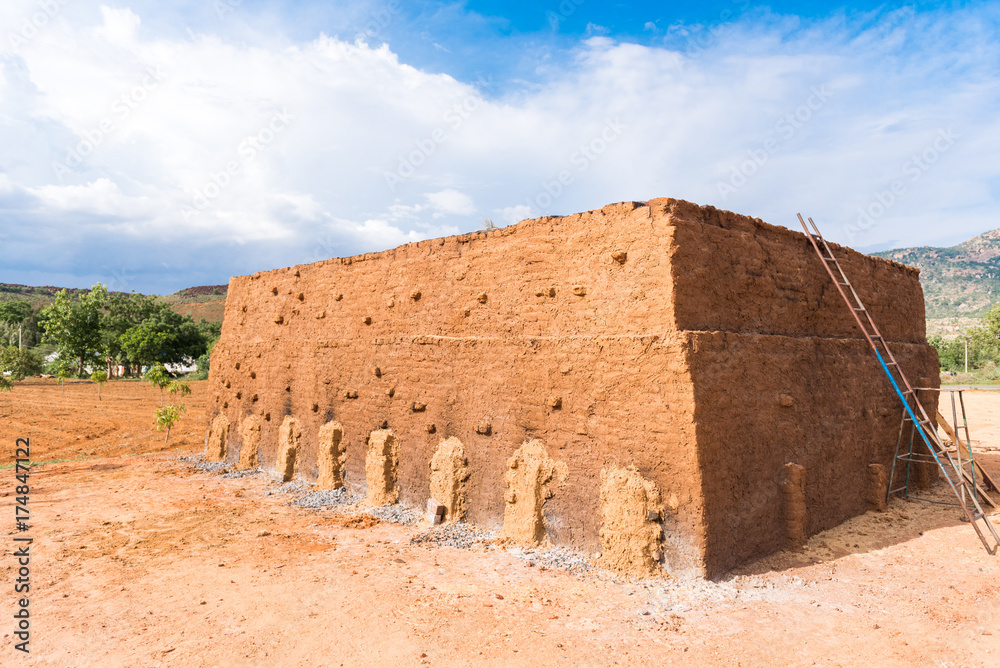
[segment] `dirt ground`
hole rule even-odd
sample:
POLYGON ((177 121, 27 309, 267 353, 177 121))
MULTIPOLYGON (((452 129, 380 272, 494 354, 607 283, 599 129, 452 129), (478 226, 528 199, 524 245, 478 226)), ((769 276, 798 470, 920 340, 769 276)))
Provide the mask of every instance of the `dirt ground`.
MULTIPOLYGON (((0 435, 4 465, 12 461, 15 437, 32 438, 31 509, 31 656, 28 662, 13 646, 14 587, 4 585, 1 664, 47 666, 457 666, 480 665, 595 666, 695 665, 700 666, 996 666, 1000 661, 1000 556, 990 557, 953 507, 910 501, 894 501, 886 513, 870 513, 812 538, 803 553, 780 553, 713 582, 664 579, 624 582, 603 571, 553 567, 575 560, 508 549, 486 540, 466 549, 410 541, 427 529, 354 516, 344 507, 312 510, 289 504, 294 498, 264 476, 229 479, 178 458, 201 453, 207 387, 194 382, 188 411, 166 446, 151 424, 159 393, 143 383, 113 382, 98 403, 94 386, 32 383, 0 396, 0 435)), ((1000 392, 967 394, 972 436, 980 450, 1000 446, 1000 392)), ((0 469, 7 542, 14 534, 14 470, 0 469)), ((0 577, 8 584, 17 578, 13 557, 0 562, 0 577)), ((930 495, 946 499, 940 486, 930 495)))

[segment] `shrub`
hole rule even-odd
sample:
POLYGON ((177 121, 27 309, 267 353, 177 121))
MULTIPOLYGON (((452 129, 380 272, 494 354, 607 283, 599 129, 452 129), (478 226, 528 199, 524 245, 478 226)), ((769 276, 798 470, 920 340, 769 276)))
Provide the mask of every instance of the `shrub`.
POLYGON ((108 373, 102 370, 98 370, 93 372, 90 377, 92 381, 96 383, 98 387, 98 397, 101 401, 101 390, 102 386, 108 379, 108 373))
POLYGON ((173 378, 162 364, 156 364, 147 371, 143 378, 160 390, 161 398, 161 407, 163 404, 163 394, 164 388, 168 387, 173 380, 173 378))
POLYGON ((181 414, 186 411, 186 406, 181 405, 168 405, 157 409, 154 423, 158 432, 166 429, 165 443, 168 441, 171 428, 180 420, 181 414))

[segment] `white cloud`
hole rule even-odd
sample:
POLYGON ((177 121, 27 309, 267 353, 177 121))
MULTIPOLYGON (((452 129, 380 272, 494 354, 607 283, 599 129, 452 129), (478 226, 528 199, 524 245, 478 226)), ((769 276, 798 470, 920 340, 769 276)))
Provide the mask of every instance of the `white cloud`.
POLYGON ((135 30, 141 23, 140 17, 127 8, 121 9, 101 6, 101 12, 103 19, 103 24, 95 30, 95 34, 113 44, 125 45, 131 42, 134 36, 135 30))
MULTIPOLYGON (((303 42, 239 32, 235 20, 187 33, 156 33, 142 3, 110 8, 82 2, 67 5, 25 44, 0 43, 0 208, 22 260, 6 260, 6 277, 73 274, 87 278, 128 268, 139 289, 173 290, 191 283, 225 281, 226 275, 358 252, 479 228, 482 212, 493 212, 508 223, 544 213, 564 214, 626 200, 672 195, 792 225, 797 209, 817 218, 832 239, 859 244, 954 242, 995 225, 1000 142, 997 9, 990 7, 931 13, 897 13, 864 26, 836 19, 812 25, 763 14, 708 32, 698 26, 671 29, 669 39, 700 34, 693 47, 621 43, 603 35, 581 42, 563 65, 549 64, 537 80, 502 96, 401 61, 390 45, 373 46, 325 35, 303 42), (906 188, 872 225, 860 230, 857 217, 899 180, 906 188), (932 150, 939 131, 950 128, 957 138, 914 178, 912 159, 932 150)), ((15 30, 34 5, 16 1, 0 10, 15 30)))
POLYGON ((525 205, 516 205, 518 206, 505 207, 498 211, 503 221, 509 225, 514 224, 531 217, 533 210, 531 206, 525 205))
POLYGON ((435 216, 453 215, 462 216, 469 216, 475 213, 477 210, 472 198, 468 195, 453 189, 446 189, 441 191, 426 194, 426 198, 433 209, 435 209, 435 216))

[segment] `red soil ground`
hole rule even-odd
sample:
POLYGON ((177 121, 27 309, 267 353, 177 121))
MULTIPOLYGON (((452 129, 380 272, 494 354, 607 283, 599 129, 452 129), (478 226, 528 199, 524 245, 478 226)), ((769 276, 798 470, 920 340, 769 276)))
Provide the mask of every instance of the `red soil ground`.
MULTIPOLYGON (((68 385, 64 396, 55 384, 32 383, 0 396, 0 439, 4 464, 12 460, 15 437, 31 437, 33 461, 76 460, 35 466, 30 477, 32 521, 31 664, 39 666, 457 666, 480 665, 603 666, 615 665, 800 666, 996 666, 1000 649, 1000 557, 989 557, 953 507, 896 500, 885 513, 870 513, 813 538, 802 553, 780 553, 715 582, 659 580, 628 583, 596 569, 580 575, 530 564, 510 550, 482 544, 469 550, 410 543, 423 528, 347 519, 332 512, 296 508, 263 477, 231 480, 193 469, 177 455, 201 452, 207 387, 194 382, 188 412, 166 446, 151 425, 159 394, 145 383, 111 382, 98 403, 93 384, 68 385)), ((1000 394, 976 393, 971 435, 984 441, 1000 433, 1000 394)), ((14 592, 4 585, 1 664, 27 663, 12 643, 14 592)), ((13 535, 14 470, 0 470, 4 532, 13 535)), ((0 579, 9 584, 16 577, 12 558, 0 562, 0 579)))

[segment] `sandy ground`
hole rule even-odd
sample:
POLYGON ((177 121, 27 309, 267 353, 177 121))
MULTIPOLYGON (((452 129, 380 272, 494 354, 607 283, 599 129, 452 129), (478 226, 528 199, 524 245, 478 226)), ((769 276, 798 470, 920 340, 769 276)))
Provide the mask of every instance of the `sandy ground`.
MULTIPOLYGON (((987 390, 964 391, 962 395, 967 415, 971 440, 976 451, 989 452, 1000 452, 1000 388, 987 390)), ((953 417, 951 393, 942 391, 939 404, 939 412, 951 423, 955 421, 953 417)), ((961 407, 956 393, 955 414, 961 424, 961 407)))
MULTIPOLYGON (((695 665, 718 666, 1000 666, 1000 557, 989 557, 954 507, 896 500, 885 513, 870 513, 812 538, 803 553, 780 553, 714 582, 663 579, 627 583, 596 569, 574 572, 548 567, 557 561, 480 541, 467 550, 411 541, 427 529, 353 517, 342 509, 307 510, 263 476, 227 479, 178 458, 201 448, 206 387, 195 383, 186 416, 166 447, 150 425, 159 394, 143 383, 110 383, 98 404, 94 386, 31 385, 0 396, 0 441, 8 464, 16 435, 32 437, 32 460, 70 459, 32 469, 31 655, 28 661, 12 646, 14 592, 4 585, 1 665, 74 666, 465 666, 472 665, 595 666, 695 665)), ((993 447, 1000 432, 1000 392, 969 395, 970 429, 979 447, 993 447)), ((14 470, 0 470, 7 542, 13 535, 14 470)), ((0 564, 0 577, 9 584, 16 578, 12 557, 0 564)))

